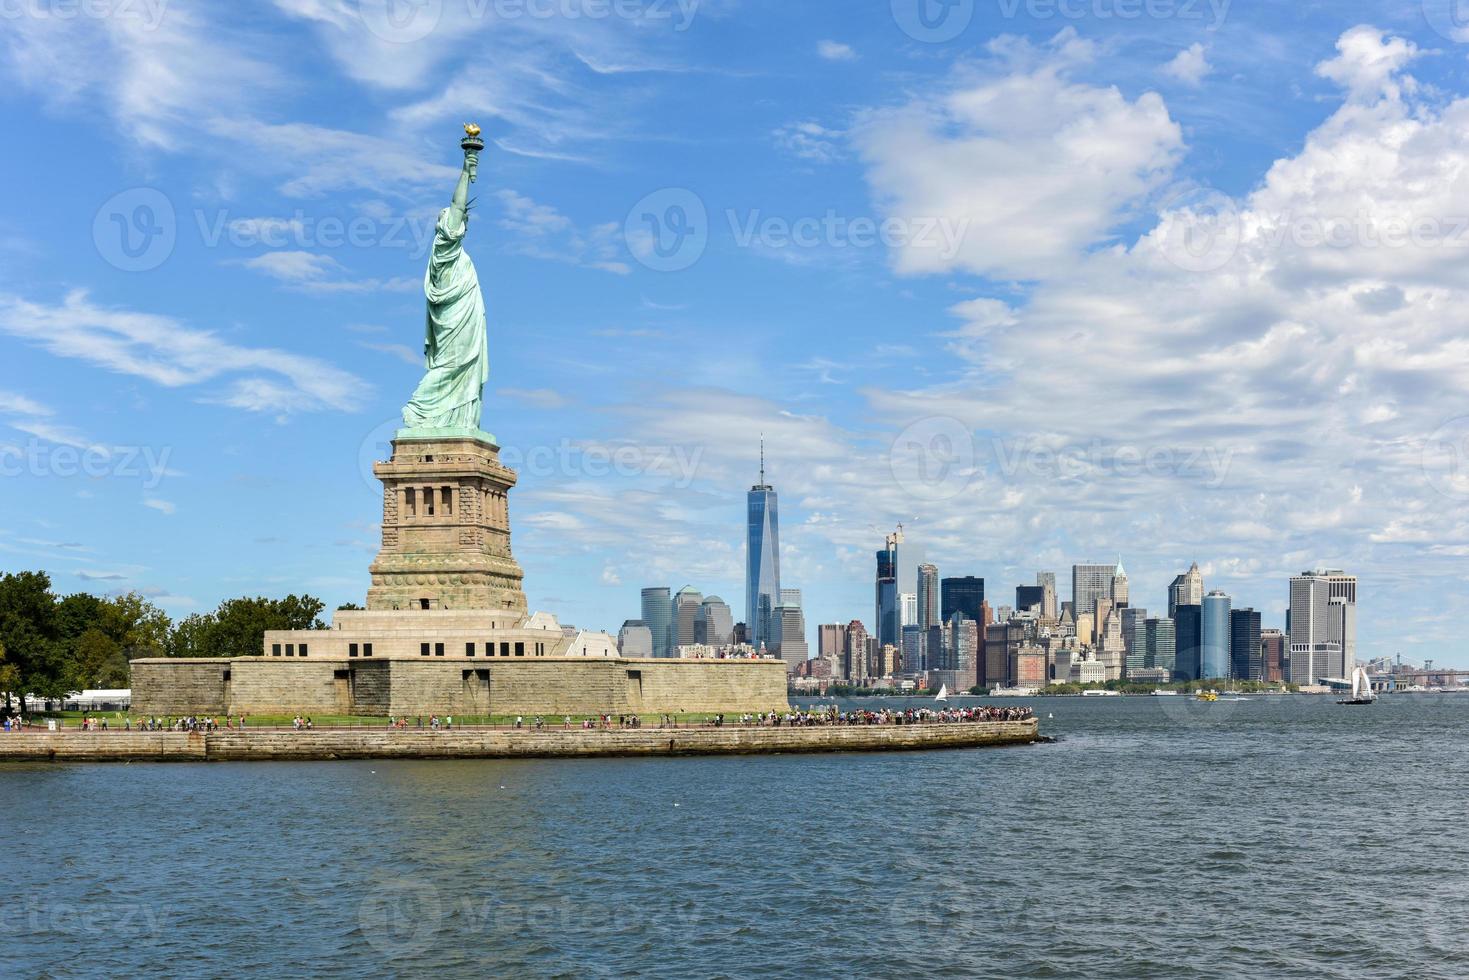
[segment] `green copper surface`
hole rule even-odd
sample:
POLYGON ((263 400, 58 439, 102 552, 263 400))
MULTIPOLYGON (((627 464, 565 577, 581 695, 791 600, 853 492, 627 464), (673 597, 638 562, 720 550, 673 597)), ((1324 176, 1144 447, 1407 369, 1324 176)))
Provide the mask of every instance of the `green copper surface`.
POLYGON ((400 438, 431 435, 446 431, 478 438, 487 434, 480 432, 483 387, 489 373, 484 299, 474 265, 463 247, 469 219, 468 188, 477 176, 478 152, 473 146, 465 146, 465 160, 451 205, 440 213, 425 279, 427 306, 425 345, 426 372, 402 414, 406 428, 399 433, 400 438))

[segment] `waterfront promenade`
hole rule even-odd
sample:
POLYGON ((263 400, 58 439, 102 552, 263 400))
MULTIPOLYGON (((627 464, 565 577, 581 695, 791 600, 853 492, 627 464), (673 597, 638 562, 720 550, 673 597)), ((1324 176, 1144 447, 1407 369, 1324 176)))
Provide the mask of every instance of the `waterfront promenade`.
POLYGON ((727 725, 674 728, 508 728, 400 729, 396 728, 232 729, 209 731, 28 731, 0 736, 0 762, 37 761, 72 762, 265 761, 273 760, 566 758, 917 751, 1029 744, 1040 739, 1034 717, 1007 721, 950 721, 791 725, 727 725))

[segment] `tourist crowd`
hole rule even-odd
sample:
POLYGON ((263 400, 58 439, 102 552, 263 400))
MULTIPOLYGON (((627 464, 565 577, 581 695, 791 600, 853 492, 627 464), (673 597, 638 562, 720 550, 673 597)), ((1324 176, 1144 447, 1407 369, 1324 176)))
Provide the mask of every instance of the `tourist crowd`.
MULTIPOLYGON (((796 709, 783 712, 748 713, 733 717, 720 713, 702 723, 710 727, 810 727, 827 726, 922 725, 988 722, 1025 721, 1035 716, 1029 707, 976 706, 957 708, 856 709, 844 710, 835 705, 818 708, 796 709)), ((213 732, 247 728, 246 715, 225 717, 223 724, 213 716, 189 716, 178 718, 142 718, 135 723, 131 717, 113 717, 111 728, 128 731, 157 732, 213 732)), ((585 730, 638 729, 644 727, 644 718, 635 714, 617 715, 604 714, 574 722, 570 715, 562 716, 562 730, 585 730)), ((454 729, 453 715, 417 716, 412 722, 408 716, 388 718, 387 727, 394 730, 447 731, 454 729)), ((109 720, 106 716, 84 716, 76 726, 83 731, 109 731, 109 720)), ((547 720, 541 716, 516 716, 512 724, 516 730, 532 727, 538 732, 547 728, 547 720)), ((312 717, 296 715, 290 724, 293 731, 312 731, 315 727, 312 717)), ((680 728, 679 715, 661 714, 658 719, 659 729, 680 728)), ((22 731, 20 718, 4 718, 4 732, 22 731)))
MULTIPOLYGON (((1035 716, 1031 708, 1025 707, 999 707, 983 706, 938 709, 920 708, 871 710, 861 709, 845 711, 834 705, 827 708, 741 715, 738 723, 745 727, 806 727, 829 726, 912 725, 1015 721, 1029 720, 1035 716)), ((718 728, 728 723, 725 715, 720 714, 710 723, 718 728)))

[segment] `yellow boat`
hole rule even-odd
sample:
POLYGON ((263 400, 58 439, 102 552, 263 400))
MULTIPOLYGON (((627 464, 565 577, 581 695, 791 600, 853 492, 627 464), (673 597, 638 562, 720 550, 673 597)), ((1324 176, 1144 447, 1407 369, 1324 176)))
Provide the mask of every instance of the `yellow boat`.
POLYGON ((1197 696, 1197 700, 1207 702, 1217 702, 1219 699, 1217 692, 1211 690, 1200 692, 1197 696))

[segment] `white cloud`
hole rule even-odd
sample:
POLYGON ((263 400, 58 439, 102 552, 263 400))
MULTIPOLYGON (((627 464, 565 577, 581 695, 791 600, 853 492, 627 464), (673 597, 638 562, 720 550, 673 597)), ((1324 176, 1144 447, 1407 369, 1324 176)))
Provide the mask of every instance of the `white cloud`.
POLYGON ((26 396, 6 391, 0 391, 0 414, 30 416, 48 416, 54 413, 50 408, 26 396))
POLYGON ((79 431, 56 420, 53 409, 26 396, 0 390, 0 416, 9 427, 44 441, 109 455, 110 450, 97 444, 79 431))
POLYGON ((830 129, 812 120, 787 124, 776 129, 772 135, 778 147, 798 158, 825 163, 838 159, 843 155, 840 142, 845 135, 841 131, 830 129))
POLYGON ((319 279, 342 268, 336 260, 328 256, 300 251, 279 251, 266 253, 244 261, 244 266, 284 281, 297 282, 319 279))
POLYGON ((201 116, 235 117, 248 106, 251 98, 271 91, 280 84, 279 75, 238 45, 230 32, 216 29, 195 6, 138 3, 121 5, 112 17, 7 16, 0 37, 6 56, 0 62, 21 82, 59 110, 69 112, 100 105, 120 122, 125 132, 140 143, 170 150, 184 148, 192 133, 196 138, 201 116))
POLYGON ((817 54, 823 59, 830 61, 852 61, 857 59, 857 52, 849 45, 831 40, 821 40, 817 46, 817 54))
POLYGON ((1400 77, 1401 71, 1420 55, 1418 49, 1411 41, 1386 35, 1371 26, 1361 25, 1344 33, 1337 42, 1338 57, 1319 64, 1316 71, 1320 76, 1334 81, 1346 89, 1354 100, 1372 100, 1383 94, 1395 99, 1401 94, 1400 87, 1405 84, 1410 92, 1417 84, 1410 78, 1400 77))
POLYGON ((957 252, 920 238, 893 256, 900 274, 964 271, 1000 278, 1036 279, 1058 274, 1089 250, 1112 239, 1114 226, 1170 173, 1183 147, 1181 132, 1158 94, 1145 93, 1130 101, 1115 87, 1097 87, 1073 79, 1094 59, 1094 49, 1067 28, 1040 50, 1012 37, 993 41, 986 63, 960 68, 943 89, 900 106, 866 113, 853 132, 875 199, 887 215, 917 228, 942 218, 968 229, 957 252))
POLYGON ((518 402, 534 408, 547 410, 563 408, 570 404, 569 400, 561 393, 551 389, 524 389, 509 387, 497 389, 497 393, 499 397, 518 402))
POLYGON ((225 341, 214 333, 190 327, 171 317, 104 307, 93 302, 85 291, 73 291, 58 306, 0 294, 0 331, 21 338, 58 356, 85 361, 112 372, 140 377, 171 389, 213 383, 228 385, 223 395, 210 394, 228 404, 259 411, 288 412, 328 409, 353 410, 363 401, 369 387, 362 380, 320 359, 271 348, 247 347, 225 341))
POLYGON ((173 515, 176 511, 176 505, 172 502, 156 498, 145 498, 143 501, 144 506, 158 511, 166 515, 173 515))
POLYGON ((1213 66, 1208 62, 1206 50, 1201 43, 1196 42, 1182 51, 1162 68, 1163 73, 1187 85, 1198 86, 1206 76, 1212 72, 1213 66))
POLYGON ((1412 56, 1411 45, 1360 27, 1346 34, 1320 73, 1344 86, 1348 101, 1307 137, 1301 151, 1275 162, 1255 189, 1212 218, 1186 207, 1171 208, 1134 245, 1095 252, 1046 274, 1028 294, 1005 301, 986 297, 960 303, 950 349, 969 366, 961 377, 918 390, 869 390, 872 407, 894 428, 950 417, 977 436, 973 452, 982 464, 968 493, 945 506, 958 527, 983 527, 994 551, 1024 555, 1053 534, 1068 552, 1144 551, 1142 565, 1192 550, 1257 565, 1258 575, 1281 577, 1320 560, 1360 569, 1391 564, 1378 548, 1423 537, 1454 547, 1469 542, 1469 494, 1427 459, 1463 451, 1454 417, 1469 381, 1469 351, 1460 316, 1469 299, 1469 185, 1435 176, 1469 172, 1469 99, 1442 104, 1413 98, 1419 87, 1401 72, 1412 56), (1010 491, 1024 492, 1027 513, 1045 516, 1042 532, 973 501, 1000 500, 1010 491), (1204 239, 1223 230, 1223 251, 1201 263, 1181 247, 1193 231, 1204 239))
POLYGON ((405 345, 388 343, 361 342, 360 347, 389 355, 408 365, 421 368, 424 364, 424 354, 405 345))
POLYGON ((622 230, 616 223, 602 223, 583 230, 552 206, 539 203, 513 190, 505 189, 496 193, 504 211, 498 225, 516 237, 505 247, 513 253, 623 275, 629 274, 632 270, 623 260, 620 246, 622 230))
POLYGON ((335 274, 345 272, 344 267, 335 259, 326 255, 296 250, 269 252, 240 262, 244 267, 263 273, 296 289, 310 292, 329 293, 413 292, 421 288, 421 279, 402 277, 384 280, 375 278, 359 279, 344 278, 335 274))

